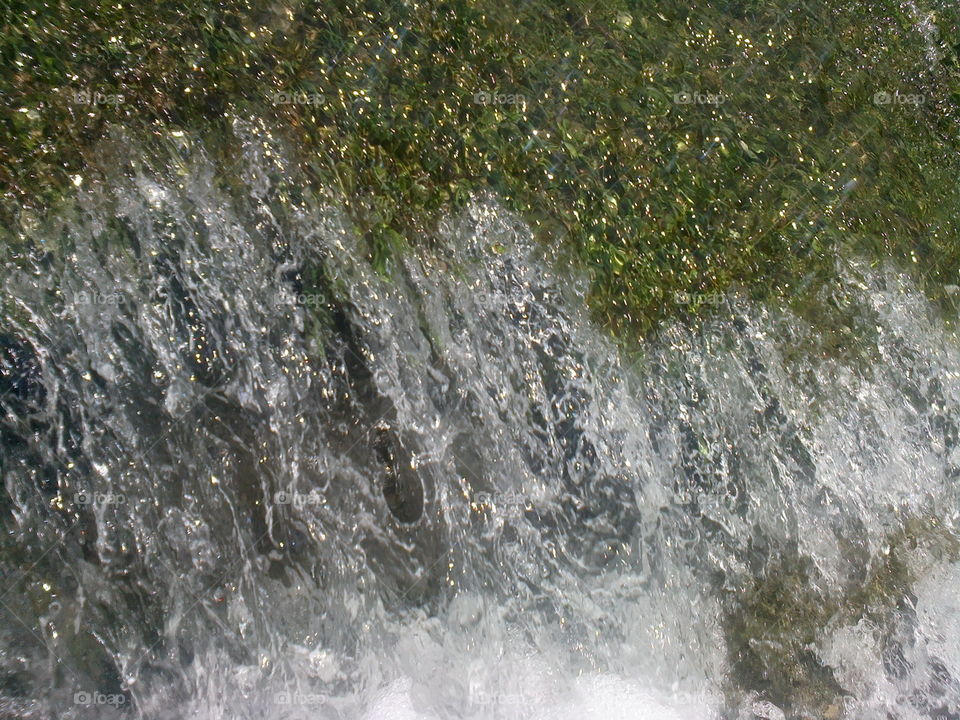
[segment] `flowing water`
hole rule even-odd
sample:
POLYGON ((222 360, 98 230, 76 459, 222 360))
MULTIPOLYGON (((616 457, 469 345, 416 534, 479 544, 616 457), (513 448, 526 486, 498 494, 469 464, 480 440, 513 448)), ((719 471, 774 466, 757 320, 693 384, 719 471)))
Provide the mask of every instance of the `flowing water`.
POLYGON ((444 222, 438 241, 408 251, 385 278, 373 271, 358 233, 335 202, 300 196, 275 178, 284 164, 251 127, 239 127, 238 186, 225 187, 200 149, 183 146, 125 173, 118 158, 150 155, 118 138, 104 151, 102 174, 76 178, 76 206, 31 231, 19 260, 4 267, 2 478, 0 716, 14 718, 337 718, 419 720, 455 718, 958 718, 960 711, 958 513, 960 350, 953 335, 904 276, 851 263, 818 299, 822 323, 733 294, 711 299, 717 312, 700 326, 668 325, 637 354, 621 350, 592 323, 584 304, 585 282, 559 266, 519 220, 486 196, 444 222))

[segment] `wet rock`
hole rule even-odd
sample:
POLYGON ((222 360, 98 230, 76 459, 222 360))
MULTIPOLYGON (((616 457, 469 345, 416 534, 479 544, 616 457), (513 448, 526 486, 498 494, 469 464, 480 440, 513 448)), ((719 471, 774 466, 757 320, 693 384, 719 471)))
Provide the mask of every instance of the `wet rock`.
POLYGON ((39 356, 29 342, 6 333, 0 333, 0 403, 14 399, 21 401, 29 401, 38 406, 42 404, 47 395, 41 379, 41 364, 39 356))
POLYGON ((422 517, 424 510, 424 491, 423 484, 416 471, 410 468, 410 454, 388 431, 379 429, 376 436, 375 446, 377 455, 384 467, 385 477, 383 483, 383 494, 392 515, 402 523, 415 523, 422 517))

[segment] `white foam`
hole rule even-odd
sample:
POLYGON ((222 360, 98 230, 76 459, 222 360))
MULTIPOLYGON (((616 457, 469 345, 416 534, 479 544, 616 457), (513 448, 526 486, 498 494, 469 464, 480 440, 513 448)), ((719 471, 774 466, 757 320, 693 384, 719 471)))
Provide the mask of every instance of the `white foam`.
POLYGON ((552 699, 539 697, 537 691, 500 693, 473 689, 473 696, 460 714, 453 714, 415 707, 416 689, 409 679, 399 680, 382 690, 369 705, 364 715, 364 720, 450 720, 456 718, 476 720, 713 720, 719 717, 720 696, 712 693, 678 693, 659 690, 614 675, 580 676, 563 695, 552 699))
POLYGON ((954 677, 960 677, 960 563, 935 569, 918 583, 916 588, 917 602, 916 608, 921 631, 926 638, 928 651, 940 660, 954 677))

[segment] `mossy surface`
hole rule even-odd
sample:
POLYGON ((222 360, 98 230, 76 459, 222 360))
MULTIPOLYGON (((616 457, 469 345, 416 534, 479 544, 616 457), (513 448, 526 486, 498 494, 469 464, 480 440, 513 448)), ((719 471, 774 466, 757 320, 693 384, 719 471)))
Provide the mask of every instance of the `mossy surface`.
POLYGON ((309 182, 339 195, 367 236, 372 260, 381 269, 408 243, 427 242, 439 214, 464 203, 472 191, 492 189, 527 218, 559 255, 586 268, 592 279, 591 304, 598 318, 614 331, 645 332, 667 315, 698 313, 712 305, 698 301, 739 286, 760 298, 791 300, 797 288, 832 279, 838 253, 897 259, 935 287, 955 282, 960 263, 957 190, 960 11, 945 1, 912 9, 897 2, 666 2, 426 1, 250 4, 239 0, 187 4, 13 0, 1 10, 0 180, 10 241, 17 240, 22 219, 39 215, 83 177, 97 142, 114 127, 146 137, 186 131, 217 147, 235 119, 262 118, 288 139, 309 182))
POLYGON ((728 652, 738 687, 730 689, 735 694, 748 690, 782 708, 788 717, 839 717, 846 690, 839 685, 830 668, 822 663, 816 652, 832 628, 854 625, 865 619, 876 629, 882 642, 895 634, 899 617, 914 611, 913 586, 934 564, 956 562, 960 557, 960 542, 934 515, 907 516, 900 527, 891 532, 877 557, 864 556, 864 547, 849 547, 850 561, 862 563, 865 572, 862 581, 852 580, 841 586, 823 575, 810 558, 798 554, 795 548, 763 548, 763 566, 741 587, 726 595, 724 625, 728 652))
POLYGON ((823 629, 838 610, 837 600, 815 583, 818 578, 810 560, 790 553, 777 557, 744 587, 728 600, 724 624, 729 656, 737 681, 737 691, 749 690, 772 702, 792 717, 802 717, 812 713, 825 716, 844 693, 830 672, 817 657, 813 647, 823 629))

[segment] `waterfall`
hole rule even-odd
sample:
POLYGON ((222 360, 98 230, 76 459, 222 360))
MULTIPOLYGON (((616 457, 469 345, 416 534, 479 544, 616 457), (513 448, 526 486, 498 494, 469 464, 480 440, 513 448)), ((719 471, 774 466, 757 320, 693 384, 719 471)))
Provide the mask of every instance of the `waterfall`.
POLYGON ((317 718, 431 720, 454 718, 956 718, 960 712, 958 488, 960 400, 960 351, 955 336, 904 274, 848 260, 808 309, 757 304, 744 292, 718 296, 702 324, 668 324, 637 348, 617 345, 592 319, 585 303, 588 284, 493 196, 479 196, 443 221, 434 242, 414 243, 379 274, 350 215, 335 199, 298 192, 293 169, 256 127, 237 125, 239 186, 224 183, 202 148, 170 137, 159 155, 117 136, 104 145, 101 173, 78 178, 75 197, 52 220, 24 229, 18 260, 3 267, 2 397, 0 716, 24 718, 317 718), (122 157, 141 157, 133 171, 119 169, 122 157))

